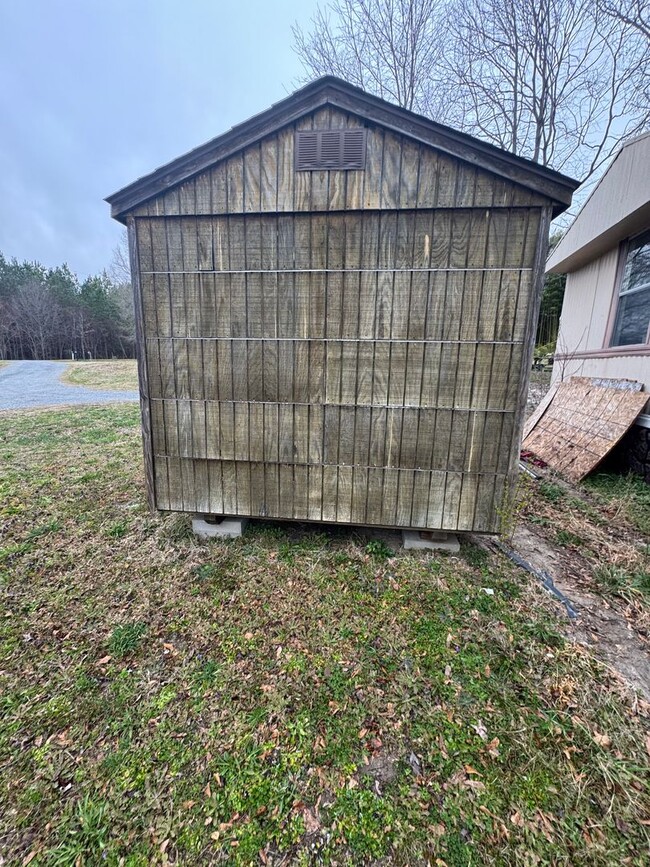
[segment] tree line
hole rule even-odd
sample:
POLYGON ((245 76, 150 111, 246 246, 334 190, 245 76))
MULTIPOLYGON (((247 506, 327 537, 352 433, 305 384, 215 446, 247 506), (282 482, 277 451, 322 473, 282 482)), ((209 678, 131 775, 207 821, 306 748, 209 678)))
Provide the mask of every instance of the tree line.
POLYGON ((66 264, 49 269, 38 263, 9 259, 0 252, 0 360, 133 357, 135 352, 135 332, 131 287, 127 277, 116 264, 110 273, 105 272, 80 280, 66 264))

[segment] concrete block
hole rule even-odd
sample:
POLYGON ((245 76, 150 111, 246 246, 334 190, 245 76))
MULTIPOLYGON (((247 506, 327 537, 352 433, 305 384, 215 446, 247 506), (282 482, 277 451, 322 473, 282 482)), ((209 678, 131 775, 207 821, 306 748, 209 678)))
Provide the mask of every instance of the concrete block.
POLYGON ((217 518, 214 520, 207 520, 202 516, 196 516, 192 521, 192 530, 197 537, 203 539, 215 539, 237 538, 241 536, 248 522, 246 518, 217 518))
POLYGON ((457 553, 460 549, 460 544, 457 536, 451 533, 430 531, 406 531, 402 531, 403 545, 404 549, 436 550, 440 550, 452 553, 457 553))

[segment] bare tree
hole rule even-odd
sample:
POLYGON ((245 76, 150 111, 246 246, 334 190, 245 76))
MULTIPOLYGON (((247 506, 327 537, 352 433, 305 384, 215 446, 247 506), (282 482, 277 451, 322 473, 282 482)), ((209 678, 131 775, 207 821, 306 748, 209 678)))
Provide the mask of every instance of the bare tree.
POLYGON ((331 72, 405 107, 428 114, 520 155, 587 180, 602 167, 622 138, 638 133, 650 122, 650 99, 641 81, 650 60, 649 44, 642 31, 644 19, 635 13, 650 0, 622 0, 622 8, 632 9, 634 21, 622 16, 616 18, 598 5, 615 0, 334 0, 317 11, 308 34, 294 27, 295 47, 309 76, 331 72))
POLYGON ((24 285, 12 300, 12 317, 14 326, 20 337, 22 342, 28 349, 32 359, 44 359, 51 356, 52 344, 62 326, 62 319, 60 306, 51 297, 45 286, 35 281, 30 281, 24 285))
POLYGON ((506 149, 585 179, 598 171, 622 138, 639 132, 649 121, 650 109, 646 101, 639 105, 636 76, 649 58, 647 42, 631 26, 620 20, 616 25, 590 0, 458 0, 454 14, 450 18, 447 82, 457 93, 451 122, 506 149))
POLYGON ((332 0, 325 6, 319 7, 307 32, 298 26, 293 27, 294 48, 304 64, 307 79, 326 74, 336 75, 402 107, 424 113, 440 115, 443 105, 439 100, 440 94, 437 77, 442 68, 445 0, 332 0))
POLYGON ((650 4, 649 0, 599 0, 599 7, 605 14, 620 21, 639 32, 645 39, 650 41, 650 4))
POLYGON ((127 231, 123 230, 119 244, 114 248, 112 260, 109 269, 109 275, 113 285, 112 290, 112 295, 119 310, 123 327, 120 332, 119 337, 121 344, 133 347, 135 340, 135 319, 134 302, 131 281, 131 273, 127 231))
POLYGON ((119 242, 113 249, 113 253, 111 263, 109 267, 109 276, 112 281, 117 284, 131 284, 131 273, 127 231, 123 229, 119 242))

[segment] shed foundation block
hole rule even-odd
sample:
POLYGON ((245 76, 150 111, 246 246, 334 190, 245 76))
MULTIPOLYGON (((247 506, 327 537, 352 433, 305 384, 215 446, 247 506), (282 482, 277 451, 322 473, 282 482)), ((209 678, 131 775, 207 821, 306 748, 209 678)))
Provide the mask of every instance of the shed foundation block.
POLYGON ((452 553, 456 553, 460 551, 460 544, 457 536, 451 533, 430 531, 406 531, 402 531, 403 545, 404 549, 436 550, 440 550, 452 553))
POLYGON ((248 522, 248 519, 232 518, 226 518, 198 515, 192 519, 192 530, 197 537, 203 539, 218 539, 237 538, 241 536, 248 522))

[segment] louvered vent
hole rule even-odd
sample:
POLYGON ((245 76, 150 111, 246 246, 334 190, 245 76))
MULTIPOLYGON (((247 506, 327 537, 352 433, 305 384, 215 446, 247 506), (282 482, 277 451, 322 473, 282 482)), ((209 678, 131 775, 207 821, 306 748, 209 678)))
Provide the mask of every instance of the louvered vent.
POLYGON ((295 170, 300 171, 327 170, 359 170, 365 168, 366 139, 366 129, 353 129, 325 130, 303 130, 295 132, 295 170))

